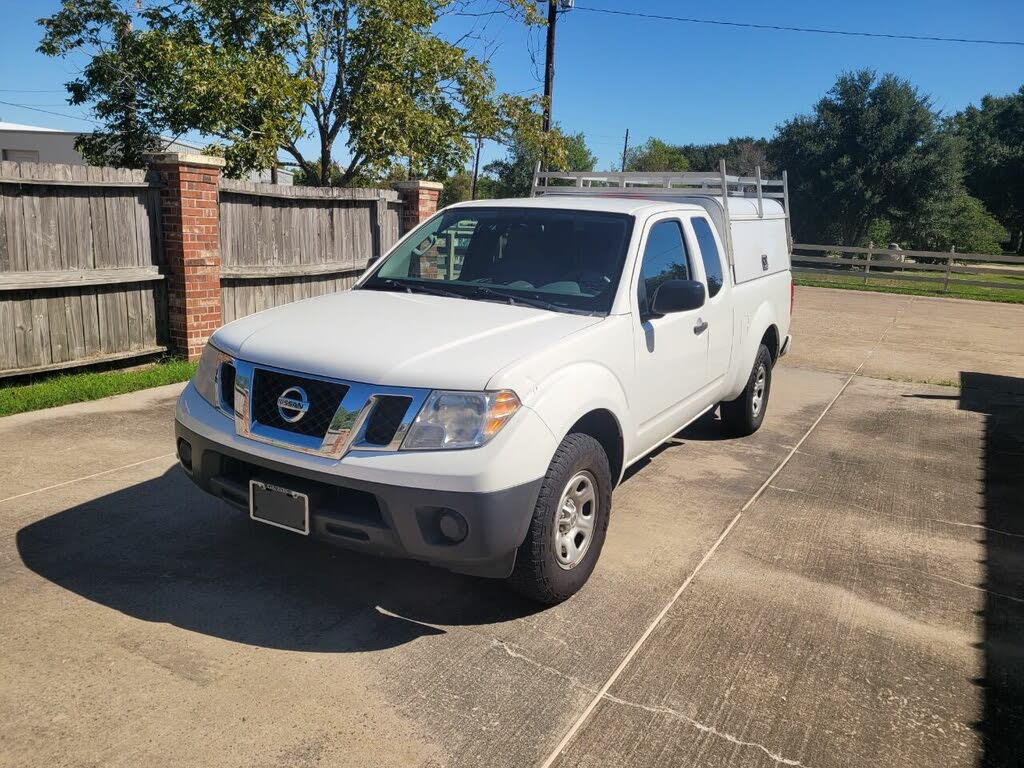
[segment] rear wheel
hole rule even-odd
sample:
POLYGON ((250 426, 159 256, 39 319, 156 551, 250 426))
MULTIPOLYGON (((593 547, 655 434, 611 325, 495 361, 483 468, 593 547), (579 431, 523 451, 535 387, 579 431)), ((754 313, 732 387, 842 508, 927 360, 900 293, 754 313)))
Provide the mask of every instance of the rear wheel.
POLYGON ((746 386, 741 395, 734 400, 721 403, 720 410, 723 424, 728 431, 737 436, 747 436, 757 431, 762 423, 767 409, 771 386, 772 368, 772 357, 767 347, 763 343, 759 348, 746 386))
POLYGON ((608 459, 601 445, 590 435, 574 433, 565 438, 556 451, 543 482, 526 538, 518 551, 514 570, 508 581, 514 589, 530 599, 547 604, 562 602, 580 589, 592 573, 604 543, 611 506, 611 480, 608 459))

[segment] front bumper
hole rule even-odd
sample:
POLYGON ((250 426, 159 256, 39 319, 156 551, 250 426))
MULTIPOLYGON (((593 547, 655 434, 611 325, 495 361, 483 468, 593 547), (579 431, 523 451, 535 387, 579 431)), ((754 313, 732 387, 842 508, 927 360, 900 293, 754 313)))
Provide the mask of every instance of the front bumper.
POLYGON ((344 547, 378 555, 412 558, 471 575, 501 578, 511 574, 516 550, 524 539, 540 489, 541 479, 496 491, 458 491, 418 488, 352 478, 297 465, 280 462, 206 438, 176 419, 176 446, 183 466, 197 486, 247 513, 249 506, 249 479, 257 479, 307 494, 310 500, 310 527, 312 536, 344 547), (442 530, 441 518, 454 511, 465 523, 465 537, 456 542, 442 530))

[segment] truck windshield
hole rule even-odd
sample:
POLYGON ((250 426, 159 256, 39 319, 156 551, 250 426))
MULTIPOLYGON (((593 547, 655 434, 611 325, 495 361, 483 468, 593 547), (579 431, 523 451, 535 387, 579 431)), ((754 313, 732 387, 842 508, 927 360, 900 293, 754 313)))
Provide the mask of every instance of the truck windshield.
POLYGON ((501 207, 466 208, 446 210, 420 227, 381 264, 360 288, 375 290, 399 290, 531 306, 560 311, 608 314, 621 274, 632 227, 633 217, 622 214, 556 209, 501 207))

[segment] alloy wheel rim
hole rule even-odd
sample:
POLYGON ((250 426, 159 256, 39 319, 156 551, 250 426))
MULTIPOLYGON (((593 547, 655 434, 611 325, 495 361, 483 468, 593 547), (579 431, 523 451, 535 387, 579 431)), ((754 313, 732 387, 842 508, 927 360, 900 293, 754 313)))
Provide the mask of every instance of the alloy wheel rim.
POLYGON ((556 563, 564 570, 570 570, 582 562, 592 542, 598 505, 598 494, 595 477, 588 471, 584 470, 577 473, 570 479, 564 488, 557 507, 553 536, 556 563))

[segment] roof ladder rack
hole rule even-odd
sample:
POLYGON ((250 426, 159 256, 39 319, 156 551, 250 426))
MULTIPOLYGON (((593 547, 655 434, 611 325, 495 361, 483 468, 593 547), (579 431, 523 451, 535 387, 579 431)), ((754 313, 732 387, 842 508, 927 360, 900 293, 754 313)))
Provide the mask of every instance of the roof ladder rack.
POLYGON ((538 162, 533 177, 530 197, 558 195, 623 197, 659 200, 692 197, 712 197, 718 200, 724 212, 726 247, 730 267, 733 263, 729 203, 729 198, 743 198, 756 199, 758 216, 763 218, 765 214, 764 199, 776 199, 784 210, 787 239, 792 249, 792 236, 787 172, 783 171, 780 179, 763 179, 759 165, 752 177, 728 176, 725 160, 721 159, 717 172, 688 172, 682 173, 648 172, 542 172, 538 162))

